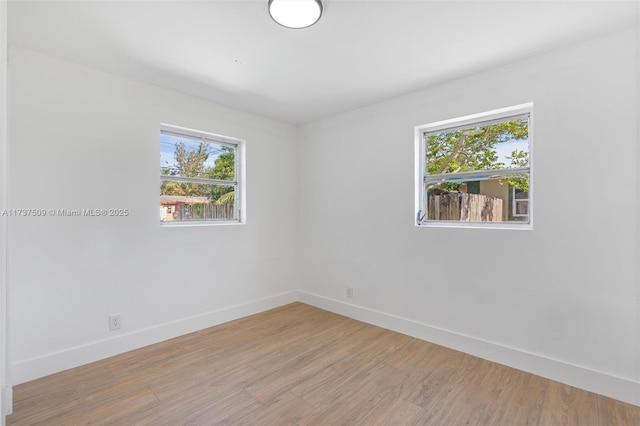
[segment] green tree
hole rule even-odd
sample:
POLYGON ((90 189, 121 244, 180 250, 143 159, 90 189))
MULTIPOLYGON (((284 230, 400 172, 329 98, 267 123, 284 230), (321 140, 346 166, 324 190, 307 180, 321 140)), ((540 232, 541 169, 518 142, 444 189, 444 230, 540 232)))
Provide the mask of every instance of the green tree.
MULTIPOLYGON (((213 167, 208 172, 208 177, 212 179, 226 180, 231 181, 235 180, 235 153, 232 148, 222 147, 222 152, 216 159, 213 167)), ((232 186, 217 185, 213 186, 209 195, 216 204, 224 204, 233 203, 235 199, 235 194, 232 186)))
POLYGON ((188 151, 183 143, 177 143, 174 155, 176 162, 176 168, 178 175, 188 177, 203 177, 207 169, 205 163, 209 156, 207 149, 207 145, 203 141, 199 145, 197 150, 193 151, 188 151))
MULTIPOLYGON (((183 143, 181 142, 176 145, 174 156, 176 163, 174 167, 161 167, 161 173, 165 175, 189 177, 205 177, 209 170, 205 164, 209 156, 207 149, 207 144, 201 142, 197 150, 188 151, 183 143)), ((167 182, 162 182, 161 191, 161 195, 175 195, 209 197, 209 192, 205 186, 193 183, 167 182)))
POLYGON ((187 194, 186 193, 181 183, 170 181, 163 181, 161 185, 161 195, 179 195, 183 196, 187 194))
MULTIPOLYGON (((511 167, 525 167, 529 165, 529 153, 525 151, 519 150, 514 150, 509 158, 511 161, 511 167)), ((507 184, 512 187, 514 187, 523 191, 528 192, 529 188, 529 180, 528 176, 526 177, 512 177, 507 179, 501 180, 501 184, 507 184)))
MULTIPOLYGON (((493 170, 502 168, 506 165, 500 161, 496 152, 496 144, 515 140, 524 140, 528 138, 528 121, 524 119, 510 121, 438 133, 427 136, 426 144, 427 170, 429 175, 460 172, 476 170, 493 170)), ((459 184, 451 183, 446 185, 447 189, 458 189, 459 184)), ((521 154, 514 154, 519 162, 523 161, 521 154)))
MULTIPOLYGON (((161 174, 171 176, 198 177, 231 181, 235 180, 235 153, 233 149, 223 146, 212 168, 206 165, 209 155, 208 150, 209 146, 205 143, 200 143, 197 150, 188 151, 183 143, 178 143, 174 151, 175 165, 161 167, 161 174)), ((174 195, 207 197, 217 204, 226 204, 233 203, 235 194, 232 186, 220 185, 207 185, 169 181, 164 181, 161 186, 161 195, 174 195)))
POLYGON ((528 138, 528 125, 527 120, 513 120, 511 121, 429 135, 427 139, 427 167, 429 174, 437 174, 468 171, 473 170, 490 170, 499 168, 505 164, 498 162, 498 157, 495 151, 495 146, 499 143, 515 140, 523 140, 528 138))

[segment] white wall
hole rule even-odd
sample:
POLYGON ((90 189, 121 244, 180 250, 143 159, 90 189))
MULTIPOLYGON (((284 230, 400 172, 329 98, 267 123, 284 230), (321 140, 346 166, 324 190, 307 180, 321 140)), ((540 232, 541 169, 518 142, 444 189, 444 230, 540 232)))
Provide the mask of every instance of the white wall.
MULTIPOLYGON (((11 413, 11 393, 6 386, 7 370, 8 363, 6 350, 7 328, 7 305, 6 301, 7 293, 7 261, 6 257, 7 241, 7 217, 0 215, 0 425, 5 425, 5 414, 11 413)), ((0 2, 0 213, 6 208, 7 202, 6 198, 7 190, 6 174, 7 166, 7 132, 6 128, 7 120, 7 111, 6 107, 7 89, 6 81, 7 73, 7 2, 0 2)))
POLYGON ((9 82, 9 198, 12 208, 130 208, 130 218, 11 218, 9 222, 10 350, 13 384, 294 300, 302 284, 301 300, 640 405, 640 339, 638 275, 638 30, 620 33, 310 124, 300 129, 68 63, 19 48, 10 49, 9 82), (415 228, 413 205, 413 132, 416 125, 531 101, 535 104, 535 230, 529 231, 415 228), (158 227, 158 124, 163 122, 247 139, 248 225, 168 229, 158 227), (123 330, 108 332, 107 314, 122 313, 123 330), (354 299, 345 298, 346 284, 354 286, 354 299))
POLYGON ((305 301, 591 390, 640 405, 640 347, 638 253, 638 29, 609 36, 306 125, 299 130, 299 189, 301 272, 305 301), (414 226, 414 126, 534 101, 534 146, 535 222, 533 231, 419 228, 414 226), (354 299, 346 299, 346 285, 354 286, 354 299))
POLYGON ((67 217, 9 218, 10 354, 13 364, 13 384, 295 300, 293 289, 297 288, 295 260, 297 207, 296 129, 287 125, 75 65, 20 48, 11 48, 9 71, 10 177, 9 193, 11 208, 79 209, 88 208, 128 208, 131 216, 123 218, 67 217), (158 211, 160 122, 246 139, 247 175, 247 225, 160 229, 158 211), (122 330, 108 332, 108 314, 122 314, 122 330))

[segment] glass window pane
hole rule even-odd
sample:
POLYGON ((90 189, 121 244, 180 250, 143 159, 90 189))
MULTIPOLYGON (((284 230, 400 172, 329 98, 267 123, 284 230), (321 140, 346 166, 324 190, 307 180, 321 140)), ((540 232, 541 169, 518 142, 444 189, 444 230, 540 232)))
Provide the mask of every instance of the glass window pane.
POLYGON ((235 204, 235 187, 231 185, 212 185, 166 181, 161 183, 160 194, 160 220, 167 223, 174 222, 213 221, 219 221, 237 220, 235 204))
POLYGON ((528 200, 516 200, 516 205, 515 203, 516 208, 515 215, 528 215, 528 200))
POLYGON ((521 190, 521 189, 516 187, 514 193, 516 201, 517 200, 527 200, 528 198, 528 192, 526 191, 521 190))
POLYGON ((229 146, 187 137, 177 136, 161 132, 160 141, 160 167, 162 175, 205 178, 235 181, 235 149, 229 146))
MULTIPOLYGON (((528 181, 528 175, 516 176, 510 176, 509 178, 499 177, 480 180, 458 180, 425 185, 426 195, 426 221, 487 222, 518 222, 529 221, 526 216, 515 216, 511 214, 509 204, 514 186, 527 189, 528 181)), ((518 200, 525 207, 515 207, 525 211, 528 199, 518 200)))
POLYGON ((426 154, 427 174, 433 175, 478 170, 496 170, 508 168, 529 167, 528 118, 520 118, 512 120, 484 125, 480 124, 458 129, 429 133, 425 133, 426 143, 426 154))

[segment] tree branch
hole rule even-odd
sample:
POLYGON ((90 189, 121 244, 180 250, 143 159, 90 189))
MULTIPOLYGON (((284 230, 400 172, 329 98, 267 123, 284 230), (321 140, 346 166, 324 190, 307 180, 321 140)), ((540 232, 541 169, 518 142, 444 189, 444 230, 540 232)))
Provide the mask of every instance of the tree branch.
POLYGON ((464 131, 461 136, 456 143, 454 148, 451 153, 443 163, 440 168, 436 174, 442 174, 447 168, 451 162, 459 153, 463 145, 467 135, 464 131))

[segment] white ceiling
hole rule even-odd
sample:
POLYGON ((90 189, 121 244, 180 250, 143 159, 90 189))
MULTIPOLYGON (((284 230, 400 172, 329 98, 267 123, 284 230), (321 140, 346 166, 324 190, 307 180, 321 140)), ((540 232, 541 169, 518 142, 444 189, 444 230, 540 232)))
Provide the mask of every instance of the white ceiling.
POLYGON ((8 10, 9 44, 31 49, 99 69, 289 123, 300 124, 390 98, 596 36, 635 25, 640 21, 638 0, 620 2, 542 1, 368 1, 324 0, 324 16, 319 23, 309 29, 293 30, 283 28, 270 20, 266 1, 39 1, 9 0, 8 10))

